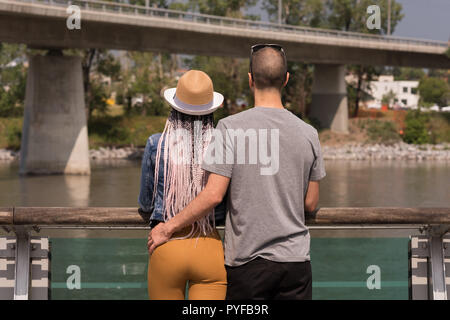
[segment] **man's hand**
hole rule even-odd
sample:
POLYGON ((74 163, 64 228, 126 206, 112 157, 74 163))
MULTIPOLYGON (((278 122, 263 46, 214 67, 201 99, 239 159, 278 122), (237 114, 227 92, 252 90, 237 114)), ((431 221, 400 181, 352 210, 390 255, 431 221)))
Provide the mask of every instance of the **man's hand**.
POLYGON ((216 206, 221 202, 227 190, 230 180, 230 178, 216 174, 210 173, 205 187, 194 200, 193 200, 181 211, 168 221, 165 223, 159 223, 150 233, 148 239, 148 248, 150 256, 156 248, 168 241, 174 232, 178 231, 187 226, 191 225, 196 221, 200 219, 210 212, 216 206))
POLYGON ((171 235, 165 224, 165 223, 160 222, 155 228, 153 228, 149 234, 147 243, 149 255, 151 255, 156 248, 161 245, 165 243, 170 239, 171 235))

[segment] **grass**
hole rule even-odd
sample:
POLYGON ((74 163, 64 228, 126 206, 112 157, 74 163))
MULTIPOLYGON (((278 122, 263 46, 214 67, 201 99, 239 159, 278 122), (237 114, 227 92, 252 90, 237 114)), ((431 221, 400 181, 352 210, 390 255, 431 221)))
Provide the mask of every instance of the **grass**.
POLYGON ((5 148, 7 149, 18 150, 20 149, 21 138, 22 130, 23 118, 0 118, 0 149, 5 148))
POLYGON ((123 147, 124 146, 144 146, 148 137, 152 134, 163 131, 167 116, 134 116, 130 117, 120 116, 105 116, 101 117, 92 117, 89 121, 88 126, 90 148, 95 148, 109 146, 123 147))
MULTIPOLYGON (((122 147, 125 146, 145 146, 146 141, 149 136, 154 133, 161 132, 164 128, 167 117, 163 116, 139 116, 127 117, 119 115, 113 116, 92 117, 88 122, 89 144, 90 148, 94 148, 110 146, 122 147)), ((19 150, 20 148, 23 118, 0 118, 0 149, 3 148, 15 150, 19 150)))
POLYGON ((370 143, 392 144, 401 140, 394 122, 390 121, 373 120, 367 123, 367 132, 368 138, 370 143))
MULTIPOLYGON (((138 147, 145 146, 146 140, 151 134, 163 131, 167 116, 144 116, 136 115, 126 117, 120 107, 111 107, 106 115, 94 115, 88 120, 89 148, 134 146, 138 147)), ((356 119, 350 119, 350 135, 338 135, 325 130, 321 134, 321 141, 330 144, 350 142, 390 144, 400 140, 399 131, 404 128, 407 134, 411 130, 407 128, 405 121, 406 112, 390 111, 373 113, 371 118, 369 112, 356 119)), ((426 142, 437 143, 450 142, 450 113, 430 113, 421 113, 420 120, 424 125, 428 137, 426 142)), ((19 150, 20 146, 23 118, 0 118, 0 148, 19 150)), ((404 134, 402 138, 406 141, 404 134)))

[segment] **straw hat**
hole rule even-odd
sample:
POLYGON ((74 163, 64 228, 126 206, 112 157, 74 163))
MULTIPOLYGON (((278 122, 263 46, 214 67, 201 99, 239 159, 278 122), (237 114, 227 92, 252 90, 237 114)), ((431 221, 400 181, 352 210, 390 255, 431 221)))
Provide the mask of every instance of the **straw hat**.
POLYGON ((196 70, 191 70, 182 75, 182 76, 179 80, 176 88, 170 88, 165 90, 163 95, 166 101, 175 109, 183 113, 193 115, 205 115, 214 112, 222 103, 224 99, 223 95, 214 91, 212 81, 206 73, 196 70))

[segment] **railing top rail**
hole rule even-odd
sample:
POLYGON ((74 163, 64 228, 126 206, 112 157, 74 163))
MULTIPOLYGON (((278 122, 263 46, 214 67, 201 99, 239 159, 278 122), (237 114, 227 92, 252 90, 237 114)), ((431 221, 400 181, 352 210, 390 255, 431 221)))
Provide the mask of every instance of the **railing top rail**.
POLYGON ((126 8, 135 10, 137 14, 145 15, 156 12, 169 14, 165 18, 171 19, 170 14, 180 16, 184 18, 189 17, 204 18, 205 22, 195 21, 201 23, 211 24, 211 20, 222 22, 228 22, 237 27, 242 24, 245 27, 257 27, 261 29, 269 29, 273 31, 292 31, 300 33, 307 33, 319 36, 324 36, 328 37, 332 36, 359 39, 364 39, 395 43, 406 43, 420 45, 447 47, 448 43, 443 41, 392 36, 388 36, 351 32, 330 29, 314 28, 303 26, 288 25, 262 21, 217 16, 199 13, 153 7, 148 7, 139 5, 135 5, 117 2, 110 2, 98 0, 12 0, 17 2, 40 3, 59 6, 72 4, 83 3, 88 5, 86 9, 93 10, 98 10, 99 8, 90 5, 100 5, 106 7, 126 8))
MULTIPOLYGON (((0 208, 0 225, 65 226, 142 226, 148 223, 149 215, 140 213, 137 208, 89 207, 80 208, 66 207, 16 207, 12 208, 0 208)), ((399 225, 403 224, 416 225, 439 224, 450 224, 450 208, 404 208, 382 207, 361 207, 357 208, 321 208, 316 213, 306 213, 306 224, 311 225, 389 225, 394 224, 399 225)))

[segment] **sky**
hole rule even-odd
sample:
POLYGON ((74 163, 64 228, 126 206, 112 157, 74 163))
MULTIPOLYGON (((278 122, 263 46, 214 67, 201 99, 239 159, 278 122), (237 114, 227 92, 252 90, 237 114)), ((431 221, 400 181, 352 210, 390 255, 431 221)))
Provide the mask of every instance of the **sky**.
MULTIPOLYGON (((402 13, 405 15, 397 26, 393 34, 395 36, 438 40, 443 41, 448 41, 450 37, 450 0, 395 0, 403 5, 402 13)), ((248 13, 260 15, 262 20, 268 20, 267 15, 262 9, 262 0, 259 0, 257 5, 247 10, 248 13)), ((378 0, 373 0, 373 4, 377 4, 378 0)))
POLYGON ((411 37, 447 41, 450 39, 450 0, 396 0, 403 5, 403 11, 404 17, 401 22, 397 25, 396 29, 393 35, 398 36, 411 37))

